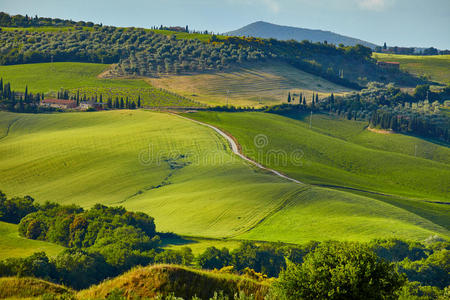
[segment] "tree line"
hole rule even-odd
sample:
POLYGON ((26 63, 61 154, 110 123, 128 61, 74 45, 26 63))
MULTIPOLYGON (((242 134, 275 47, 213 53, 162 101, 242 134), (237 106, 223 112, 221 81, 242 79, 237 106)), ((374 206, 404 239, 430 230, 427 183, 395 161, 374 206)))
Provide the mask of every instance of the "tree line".
POLYGON ((36 14, 33 18, 27 15, 24 16, 19 14, 17 15, 10 15, 4 12, 0 12, 0 27, 32 27, 55 26, 82 26, 91 27, 95 25, 93 22, 88 22, 80 21, 76 22, 71 20, 66 20, 57 18, 53 18, 39 17, 36 14))
POLYGON ((15 112, 20 112, 31 113, 51 111, 53 110, 52 108, 44 107, 39 106, 40 101, 44 99, 44 94, 38 93, 32 93, 28 91, 28 87, 26 87, 24 92, 18 92, 11 89, 11 83, 3 83, 3 78, 0 78, 0 110, 5 110, 15 112))
POLYGON ((135 28, 119 28, 108 26, 95 26, 86 31, 76 26, 63 31, 0 31, 0 64, 6 65, 11 64, 70 61, 75 62, 89 62, 115 64, 113 71, 119 76, 158 76, 162 74, 176 74, 220 70, 238 66, 246 62, 250 63, 271 60, 280 60, 300 69, 345 86, 359 89, 365 80, 394 81, 401 83, 415 83, 419 81, 410 74, 380 69, 371 57, 371 49, 360 45, 344 47, 321 43, 283 41, 245 37, 218 37, 214 35, 206 42, 195 39, 179 39, 174 35, 163 35, 150 30, 135 28))
POLYGON ((413 134, 446 142, 450 142, 449 130, 450 126, 450 118, 441 108, 445 101, 450 100, 450 85, 432 92, 429 85, 418 85, 412 94, 401 91, 392 84, 385 85, 381 83, 373 82, 359 92, 350 93, 343 96, 335 96, 333 93, 320 99, 318 95, 313 93, 312 100, 308 99, 300 93, 297 100, 289 93, 286 103, 265 108, 265 111, 270 113, 285 114, 307 113, 311 111, 334 114, 349 120, 367 121, 369 125, 375 128, 388 129, 398 132, 413 134))
POLYGON ((98 204, 87 210, 75 205, 62 205, 48 202, 38 205, 31 196, 8 198, 0 191, 0 220, 19 224, 19 234, 27 238, 48 241, 68 248, 52 259, 44 253, 37 253, 25 258, 11 258, 0 261, 0 276, 34 276, 80 289, 117 275, 137 265, 146 265, 156 263, 167 263, 191 265, 224 273, 238 273, 259 281, 265 281, 269 277, 278 277, 273 286, 275 292, 289 299, 298 299, 298 296, 320 298, 332 290, 339 289, 338 298, 357 298, 365 293, 369 295, 382 295, 396 298, 401 292, 410 295, 442 295, 450 282, 448 277, 449 267, 447 262, 450 246, 449 242, 437 237, 431 237, 423 243, 403 241, 397 239, 377 240, 367 243, 333 242, 312 242, 302 245, 290 245, 279 243, 264 243, 244 242, 237 248, 231 251, 226 248, 209 247, 195 258, 190 248, 185 247, 178 251, 161 249, 160 242, 166 237, 175 238, 173 234, 158 233, 153 218, 143 213, 126 211, 123 207, 109 207, 98 204), (332 283, 332 287, 325 285, 320 289, 307 288, 315 282, 332 283), (359 272, 354 272, 357 265, 359 272), (391 282, 386 287, 385 282, 391 282))

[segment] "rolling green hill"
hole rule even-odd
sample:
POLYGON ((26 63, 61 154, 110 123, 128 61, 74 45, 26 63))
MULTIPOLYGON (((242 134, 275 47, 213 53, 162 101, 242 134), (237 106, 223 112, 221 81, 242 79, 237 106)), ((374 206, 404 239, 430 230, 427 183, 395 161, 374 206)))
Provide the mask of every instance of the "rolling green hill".
POLYGON ((373 56, 376 59, 382 61, 390 61, 399 62, 401 69, 409 72, 418 76, 425 76, 432 80, 445 84, 450 84, 450 55, 421 56, 388 54, 374 53, 373 56))
MULTIPOLYGON (((131 210, 145 212, 154 217, 159 231, 171 231, 184 235, 220 238, 231 237, 300 243, 308 240, 349 239, 366 241, 379 237, 400 237, 420 241, 434 234, 449 236, 445 224, 449 214, 437 204, 423 204, 415 211, 408 206, 403 207, 368 197, 290 182, 266 172, 258 170, 232 155, 224 139, 211 129, 171 114, 124 110, 103 112, 36 115, 1 113, 3 137, 0 141, 0 168, 1 188, 8 195, 30 194, 39 202, 49 200, 67 204, 74 203, 87 207, 97 203, 109 205, 122 205, 131 210), (429 210, 434 219, 423 213, 424 207, 429 210), (440 208, 443 221, 437 217, 440 208), (352 235, 348 232, 351 225, 352 235)), ((261 132, 260 121, 265 121, 265 127, 284 132, 276 125, 292 127, 300 137, 303 129, 300 122, 278 116, 261 114, 211 114, 198 116, 230 120, 238 127, 246 120, 257 132, 261 132)), ((329 170, 340 172, 336 167, 304 161, 305 170, 312 172, 321 166, 324 177, 329 170)), ((340 144, 352 144, 333 137, 333 144, 328 145, 330 137, 315 132, 325 146, 336 147, 340 144)), ((246 137, 230 126, 230 131, 246 146, 246 137)), ((352 179, 358 176, 342 172, 329 178, 337 180, 339 175, 352 179)), ((365 184, 369 181, 362 176, 361 182, 365 184)), ((382 184, 374 180, 375 187, 382 184)), ((364 150, 366 154, 373 150, 364 150)), ((433 177, 427 180, 433 182, 433 177)))
POLYGON ((137 101, 138 94, 141 96, 141 100, 144 105, 157 106, 199 106, 199 104, 175 94, 151 86, 143 80, 138 78, 134 79, 116 79, 102 78, 100 75, 111 66, 106 64, 61 62, 63 63, 48 63, 30 64, 6 66, 0 66, 0 78, 3 78, 4 83, 10 82, 13 90, 19 91, 23 92, 27 86, 29 91, 35 93, 44 93, 49 96, 56 97, 56 92, 63 88, 68 90, 75 94, 79 91, 81 97, 91 97, 102 94, 104 103, 110 96, 113 100, 117 97, 137 101))
POLYGON ((27 239, 19 236, 18 229, 18 225, 2 222, 0 222, 0 258, 19 257, 25 257, 30 255, 35 252, 39 252, 44 251, 50 256, 54 256, 61 252, 64 248, 58 245, 46 242, 34 240, 27 239))
POLYGON ((298 116, 299 120, 272 114, 258 113, 219 113, 205 112, 189 115, 195 118, 221 127, 235 136, 249 156, 270 167, 279 169, 297 179, 314 184, 329 184, 362 189, 377 192, 402 195, 430 200, 444 200, 447 196, 450 172, 448 161, 450 151, 448 147, 435 145, 428 142, 421 142, 419 156, 438 157, 438 161, 411 156, 413 145, 418 139, 410 138, 408 142, 389 143, 389 141, 383 142, 390 145, 384 148, 379 134, 365 132, 366 123, 354 123, 343 120, 333 120, 323 115, 314 115, 312 121, 312 130, 309 129, 309 115, 298 116), (288 157, 281 157, 277 160, 275 155, 278 150, 283 151, 288 156, 296 150, 301 151, 303 156, 297 167, 288 157), (268 145, 262 148, 255 147, 254 138, 259 134, 265 135, 268 145), (348 140, 342 139, 346 134, 348 140), (361 139, 363 145, 358 144, 361 139), (373 142, 377 146, 370 146, 373 142))
MULTIPOLYGON (((260 113, 208 113, 188 114, 191 117, 215 125, 232 134, 241 144, 245 154, 263 164, 304 182, 328 186, 365 196, 364 200, 334 191, 313 188, 291 202, 287 203, 284 209, 271 216, 254 229, 240 237, 257 239, 261 237, 267 239, 289 241, 321 237, 321 230, 314 225, 320 223, 324 235, 328 236, 335 230, 340 231, 349 226, 342 237, 349 238, 353 235, 353 230, 357 229, 360 240, 375 235, 372 231, 378 214, 384 218, 391 216, 391 221, 383 220, 385 224, 402 219, 395 213, 401 211, 391 207, 388 215, 383 205, 388 204, 413 214, 406 216, 407 222, 431 222, 448 234, 450 211, 446 204, 429 203, 435 201, 446 201, 449 184, 449 148, 416 138, 402 135, 382 135, 365 130, 366 125, 362 122, 353 122, 322 115, 313 116, 312 129, 309 129, 309 116, 297 116, 299 120, 275 115, 260 113), (265 147, 259 148, 255 144, 255 138, 263 134, 265 147), (371 208, 366 217, 363 207, 371 208), (368 218, 372 221, 372 225, 366 227, 368 218), (293 160, 291 154, 301 155, 293 160), (335 225, 325 225, 329 221, 335 225), (360 223, 352 225, 353 220, 360 223), (369 202, 366 198, 371 198, 373 202, 369 202), (358 210, 362 214, 354 214, 358 210), (416 151, 414 145, 418 146, 416 151)), ((406 229, 395 225, 386 228, 396 228, 397 234, 406 229)), ((390 235, 394 234, 386 230, 383 234, 390 235)))

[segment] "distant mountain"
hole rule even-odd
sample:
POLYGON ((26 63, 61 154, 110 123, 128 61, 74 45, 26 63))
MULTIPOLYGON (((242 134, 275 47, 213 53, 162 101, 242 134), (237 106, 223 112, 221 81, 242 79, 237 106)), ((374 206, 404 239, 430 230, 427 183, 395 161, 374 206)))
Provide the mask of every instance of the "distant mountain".
POLYGON ((352 46, 359 44, 372 48, 378 46, 372 43, 354 38, 341 35, 329 31, 315 30, 309 29, 278 25, 260 21, 248 25, 239 29, 225 33, 223 35, 238 36, 249 36, 263 38, 274 38, 280 40, 289 40, 293 39, 299 41, 307 40, 314 42, 322 42, 326 41, 332 44, 338 45, 341 43, 348 46, 352 46))

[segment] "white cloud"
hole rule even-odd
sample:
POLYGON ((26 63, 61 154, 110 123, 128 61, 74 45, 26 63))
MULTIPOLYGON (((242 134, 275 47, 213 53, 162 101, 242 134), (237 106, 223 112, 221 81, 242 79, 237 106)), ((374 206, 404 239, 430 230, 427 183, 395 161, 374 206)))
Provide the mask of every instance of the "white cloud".
POLYGON ((357 2, 360 8, 367 10, 381 11, 385 9, 390 3, 392 0, 391 1, 387 0, 357 0, 357 2))
POLYGON ((274 13, 278 13, 280 10, 280 0, 229 0, 227 1, 238 5, 246 4, 247 5, 262 5, 266 7, 269 10, 274 13))
POLYGON ((262 0, 262 1, 272 12, 277 13, 279 12, 280 8, 280 6, 278 2, 274 0, 262 0))

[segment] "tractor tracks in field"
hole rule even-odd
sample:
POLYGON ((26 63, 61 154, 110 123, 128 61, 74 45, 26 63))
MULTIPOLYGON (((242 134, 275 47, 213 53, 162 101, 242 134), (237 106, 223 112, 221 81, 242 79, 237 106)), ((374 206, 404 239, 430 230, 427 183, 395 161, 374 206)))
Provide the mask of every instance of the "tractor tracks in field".
POLYGON ((18 118, 17 118, 13 120, 9 123, 4 135, 0 137, 0 141, 1 140, 5 138, 8 137, 10 130, 10 129, 15 122, 18 121, 18 118))

